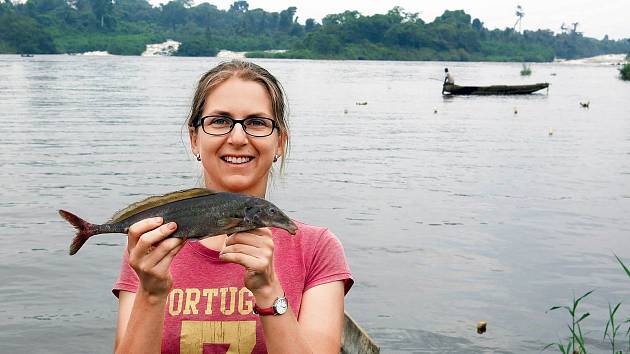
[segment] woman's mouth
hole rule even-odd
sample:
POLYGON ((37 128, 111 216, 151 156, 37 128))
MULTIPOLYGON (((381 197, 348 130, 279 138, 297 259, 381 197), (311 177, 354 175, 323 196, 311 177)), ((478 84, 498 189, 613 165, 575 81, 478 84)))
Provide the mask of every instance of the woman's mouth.
POLYGON ((253 160, 253 157, 249 156, 224 156, 220 158, 226 162, 233 164, 243 164, 253 160))

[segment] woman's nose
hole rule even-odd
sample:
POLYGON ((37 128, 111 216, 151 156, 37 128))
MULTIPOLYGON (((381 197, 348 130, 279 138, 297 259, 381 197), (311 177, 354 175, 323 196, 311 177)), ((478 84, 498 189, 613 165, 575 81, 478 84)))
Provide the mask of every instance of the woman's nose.
POLYGON ((245 133, 244 126, 239 122, 234 124, 234 126, 232 130, 228 135, 228 142, 234 144, 242 144, 247 143, 248 137, 247 139, 247 134, 245 133))

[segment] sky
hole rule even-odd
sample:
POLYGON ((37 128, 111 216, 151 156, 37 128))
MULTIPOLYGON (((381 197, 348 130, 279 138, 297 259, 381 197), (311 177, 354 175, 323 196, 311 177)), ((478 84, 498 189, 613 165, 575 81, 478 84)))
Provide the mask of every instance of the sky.
MULTIPOLYGON (((355 9, 365 16, 377 13, 385 13, 395 6, 401 6, 408 12, 417 12, 425 22, 431 22, 446 10, 463 10, 474 18, 478 18, 483 22, 485 27, 490 29, 512 27, 517 19, 515 14, 517 5, 521 5, 525 14, 522 21, 522 28, 527 30, 548 29, 558 33, 562 24, 579 23, 577 30, 583 32, 585 36, 602 39, 607 33, 610 39, 630 38, 630 0, 518 0, 443 0, 439 1, 401 0, 394 1, 359 0, 248 0, 251 9, 261 8, 267 11, 278 12, 291 6, 297 7, 298 22, 303 23, 308 18, 313 18, 320 22, 325 15, 355 9)), ((235 0, 194 0, 196 5, 202 2, 208 2, 215 5, 220 9, 227 9, 235 0)), ((155 6, 169 1, 167 0, 149 0, 155 6)))

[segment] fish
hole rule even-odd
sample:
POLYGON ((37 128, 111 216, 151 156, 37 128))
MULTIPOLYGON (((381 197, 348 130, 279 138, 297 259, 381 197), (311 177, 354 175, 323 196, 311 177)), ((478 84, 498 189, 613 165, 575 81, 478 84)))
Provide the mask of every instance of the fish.
POLYGON ((192 188, 157 196, 152 196, 132 204, 114 214, 105 224, 92 224, 66 210, 60 209, 58 214, 76 228, 77 232, 69 248, 69 255, 75 255, 89 238, 98 234, 113 233, 128 233, 129 227, 140 220, 155 217, 163 217, 164 224, 174 221, 177 225, 177 230, 169 236, 184 239, 202 239, 208 237, 251 230, 262 227, 274 227, 281 228, 293 235, 297 232, 297 225, 281 210, 272 203, 264 199, 231 192, 218 192, 203 188, 192 188))

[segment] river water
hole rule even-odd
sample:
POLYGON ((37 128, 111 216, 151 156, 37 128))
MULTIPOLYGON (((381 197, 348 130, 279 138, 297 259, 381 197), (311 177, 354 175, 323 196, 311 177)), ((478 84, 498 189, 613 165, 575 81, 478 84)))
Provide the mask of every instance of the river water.
MULTIPOLYGON (((532 77, 521 78, 517 63, 361 62, 259 60, 285 85, 291 104, 292 146, 285 174, 276 177, 269 198, 295 218, 312 224, 329 226, 342 242, 357 283, 346 298, 346 309, 388 353, 538 353, 547 344, 566 337, 567 314, 557 311, 545 313, 550 306, 570 304, 573 297, 595 288, 582 305, 592 315, 582 323, 589 348, 595 352, 608 350, 602 341, 609 303, 623 302, 618 321, 630 316, 630 281, 614 258, 615 253, 630 264, 630 84, 619 80, 614 66, 534 64, 532 77), (551 82, 549 91, 523 97, 441 97, 441 81, 445 64, 460 84, 511 84, 551 82), (478 320, 488 321, 488 332, 480 336, 475 329, 478 320), (590 101, 590 109, 581 108, 579 101, 590 101)), ((31 58, 3 55, 0 64, 0 352, 65 352, 110 353, 114 335, 117 301, 110 292, 126 242, 123 235, 98 236, 72 258, 66 254, 73 231, 57 214, 57 208, 71 210, 93 222, 105 221, 116 210, 143 197, 198 185, 200 172, 189 150, 183 125, 196 79, 217 62, 216 58, 37 56, 31 58)))

